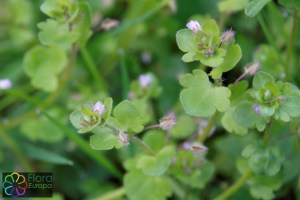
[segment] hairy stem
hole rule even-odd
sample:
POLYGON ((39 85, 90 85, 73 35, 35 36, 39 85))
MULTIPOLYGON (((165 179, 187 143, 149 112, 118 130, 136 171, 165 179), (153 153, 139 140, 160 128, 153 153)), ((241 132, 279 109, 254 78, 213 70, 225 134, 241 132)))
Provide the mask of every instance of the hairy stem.
POLYGON ((238 181, 236 182, 223 193, 215 198, 215 200, 225 200, 227 199, 235 193, 238 189, 244 185, 247 180, 251 177, 252 173, 251 169, 248 169, 238 181))
POLYGON ((197 140, 198 141, 202 143, 205 141, 211 131, 215 124, 218 118, 219 114, 219 112, 217 111, 213 114, 215 115, 212 115, 207 125, 204 129, 202 133, 199 136, 197 140))

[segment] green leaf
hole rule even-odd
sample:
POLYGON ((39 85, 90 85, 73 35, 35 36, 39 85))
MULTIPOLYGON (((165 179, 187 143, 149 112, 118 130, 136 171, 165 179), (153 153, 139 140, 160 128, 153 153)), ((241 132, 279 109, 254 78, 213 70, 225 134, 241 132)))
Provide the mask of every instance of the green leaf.
POLYGON ((75 128, 80 129, 84 127, 80 124, 80 123, 82 115, 82 111, 80 109, 73 111, 70 115, 70 117, 69 117, 72 124, 75 128))
POLYGON ((107 128, 98 127, 93 130, 93 133, 96 133, 90 137, 90 146, 95 150, 108 150, 113 148, 117 148, 118 149, 122 147, 123 147, 123 143, 119 140, 117 135, 111 130, 107 128))
POLYGON ((54 18, 58 18, 59 19, 64 18, 64 14, 66 11, 71 5, 71 1, 69 0, 45 0, 43 4, 41 6, 41 11, 43 12, 50 17, 54 18))
POLYGON ((171 163, 171 158, 175 155, 175 151, 173 147, 169 146, 166 146, 159 152, 157 156, 141 156, 137 162, 137 167, 138 169, 142 169, 145 174, 151 176, 160 176, 164 174, 170 165, 171 163))
POLYGON ((171 171, 172 175, 182 182, 184 184, 186 184, 194 188, 203 188, 212 177, 215 170, 213 164, 208 161, 200 159, 197 155, 192 155, 194 154, 190 151, 179 151, 176 157, 176 161, 172 165, 171 171))
POLYGON ((77 21, 72 26, 72 30, 73 30, 78 33, 79 33, 79 36, 78 40, 77 40, 80 46, 84 46, 85 44, 92 34, 92 32, 90 29, 92 24, 92 20, 91 9, 88 3, 86 2, 80 1, 82 2, 78 2, 79 14, 75 20, 77 21))
POLYGON ((140 112, 134 104, 128 100, 124 100, 116 106, 113 112, 113 114, 118 121, 121 126, 123 127, 124 131, 131 131, 137 133, 143 130, 143 122, 142 117, 140 112))
POLYGON ((108 97, 104 99, 103 103, 105 107, 105 113, 103 115, 104 123, 106 123, 106 122, 110 116, 112 111, 113 101, 113 99, 109 97, 108 97))
POLYGON ((168 181, 163 177, 153 177, 145 175, 144 173, 138 170, 133 170, 135 171, 131 171, 125 175, 124 180, 124 184, 126 191, 127 197, 131 200, 142 200, 140 199, 147 200, 163 200, 167 199, 167 197, 171 195, 171 187, 168 181))
POLYGON ((181 78, 180 82, 183 86, 188 88, 182 90, 180 94, 180 100, 186 113, 193 116, 211 116, 216 110, 216 109, 222 112, 226 111, 229 107, 230 103, 229 98, 231 94, 230 89, 223 87, 215 87, 209 82, 207 74, 201 70, 194 70, 192 74, 186 74, 181 78))
POLYGON ((250 1, 248 0, 224 0, 218 3, 218 8, 220 12, 236 12, 244 9, 248 3, 250 1))
POLYGON ((265 72, 261 71, 259 72, 257 72, 253 79, 253 88, 257 90, 262 89, 265 85, 265 84, 269 82, 273 82, 275 81, 273 77, 269 74, 265 72))
POLYGON ((196 54, 198 55, 194 56, 195 58, 195 59, 199 60, 205 65, 212 67, 217 67, 223 63, 224 59, 223 57, 226 55, 226 50, 221 48, 217 48, 213 51, 215 52, 211 55, 205 56, 207 55, 201 54, 196 54))
POLYGON ((186 52, 192 52, 197 51, 197 46, 195 33, 194 35, 193 31, 186 29, 181 29, 183 30, 179 30, 176 34, 176 41, 178 46, 181 51, 186 52))
POLYGON ((290 95, 286 96, 284 101, 280 107, 281 110, 285 112, 291 117, 299 117, 300 115, 300 94, 298 93, 293 93, 290 95))
POLYGON ((249 2, 245 9, 245 14, 250 17, 254 17, 255 16, 262 10, 265 5, 271 1, 272 0, 251 0, 253 1, 249 2))
POLYGON ((282 5, 289 8, 298 8, 296 9, 300 10, 300 2, 297 0, 281 0, 277 1, 282 5))
POLYGON ((38 147, 33 145, 25 144, 25 145, 23 144, 21 148, 23 149, 22 151, 27 157, 38 160, 43 161, 50 163, 61 165, 73 165, 73 161, 69 160, 69 159, 62 156, 46 149, 38 147))
POLYGON ((219 37, 220 33, 220 31, 218 25, 215 20, 211 19, 209 21, 208 19, 202 27, 202 30, 207 34, 210 36, 213 36, 213 44, 217 45, 220 41, 219 37))
POLYGON ((44 90, 49 92, 53 92, 57 88, 58 84, 58 79, 57 81, 58 76, 63 70, 66 65, 67 61, 67 57, 65 52, 60 48, 56 46, 46 47, 40 46, 36 46, 28 51, 25 56, 24 61, 24 69, 26 74, 32 79, 31 82, 36 88, 44 90))
POLYGON ((228 88, 224 87, 215 87, 215 106, 219 112, 224 112, 228 109, 230 105, 230 101, 229 97, 231 96, 231 92, 228 88))
POLYGON ((248 158, 248 163, 251 168, 255 173, 260 174, 264 174, 268 176, 273 176, 279 173, 282 163, 282 156, 279 149, 276 147, 264 147, 263 145, 259 144, 252 144, 250 145, 249 145, 243 150, 242 155, 246 158, 248 158))
POLYGON ((191 62, 195 60, 195 55, 197 55, 193 52, 189 52, 185 54, 184 54, 182 58, 183 61, 186 62, 191 62))
POLYGON ((146 132, 145 133, 143 137, 143 141, 148 145, 154 150, 158 152, 160 150, 164 147, 165 141, 165 133, 161 130, 157 130, 153 129, 146 132))
POLYGON ((224 58, 224 61, 217 67, 213 69, 210 73, 213 79, 218 79, 223 75, 221 74, 230 70, 238 63, 242 56, 242 52, 240 46, 237 44, 232 44, 227 50, 227 52, 224 58))
POLYGON ((259 117, 258 115, 253 108, 253 106, 254 104, 248 101, 244 101, 240 103, 239 103, 234 110, 232 115, 234 120, 239 124, 244 127, 248 128, 252 128, 255 124, 257 120, 259 117))
POLYGON ((68 47, 78 39, 79 35, 79 33, 73 30, 70 31, 70 28, 68 22, 64 21, 57 21, 52 19, 48 19, 47 21, 39 23, 37 26, 41 30, 39 34, 39 38, 42 44, 50 46, 55 45, 64 47, 68 47))
POLYGON ((221 121, 223 126, 228 132, 235 133, 238 135, 246 135, 248 133, 248 129, 242 126, 236 122, 232 115, 233 115, 232 111, 228 110, 223 116, 221 121))
POLYGON ((260 45, 256 51, 254 53, 254 60, 256 60, 260 62, 260 67, 261 71, 263 71, 272 75, 276 78, 281 77, 284 72, 284 68, 280 61, 280 60, 276 51, 272 46, 268 45, 260 45))
MULTIPOLYGON (((64 136, 63 132, 53 124, 46 119, 46 118, 42 116, 42 117, 30 119, 24 122, 21 127, 22 133, 29 139, 33 141, 40 141, 48 143, 54 143, 58 142, 62 140, 64 136)), ((52 112, 59 118, 59 116, 56 111, 52 112)))
POLYGON ((175 138, 182 139, 184 139, 196 132, 197 126, 193 118, 189 116, 185 115, 182 115, 177 118, 177 120, 176 124, 171 130, 171 136, 175 138))

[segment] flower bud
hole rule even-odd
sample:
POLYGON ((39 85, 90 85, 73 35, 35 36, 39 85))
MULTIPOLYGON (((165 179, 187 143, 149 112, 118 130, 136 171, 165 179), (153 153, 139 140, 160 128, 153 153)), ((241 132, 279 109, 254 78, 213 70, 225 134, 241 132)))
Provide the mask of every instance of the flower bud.
POLYGON ((152 76, 150 74, 146 74, 144 75, 140 75, 138 79, 139 83, 139 85, 143 88, 144 88, 151 84, 153 80, 152 81, 152 76))
POLYGON ((160 122, 160 126, 162 130, 168 130, 172 128, 172 127, 176 125, 176 117, 175 113, 171 112, 173 113, 171 113, 159 120, 160 122))
POLYGON ((99 115, 102 115, 105 111, 105 107, 103 103, 99 101, 97 102, 96 103, 93 107, 93 112, 95 112, 99 115))
POLYGON ((245 73, 245 74, 253 76, 254 75, 255 75, 258 70, 260 66, 260 62, 259 61, 255 61, 253 62, 252 62, 246 65, 244 69, 245 73))
POLYGON ((106 18, 108 19, 104 19, 100 25, 99 29, 102 29, 106 31, 110 30, 118 26, 119 25, 119 21, 114 19, 106 18))
POLYGON ((4 90, 8 89, 12 87, 12 82, 8 79, 0 79, 0 89, 4 90))
POLYGON ((192 20, 186 24, 186 27, 191 30, 196 34, 200 31, 202 31, 202 28, 198 21, 192 20))
POLYGON ((198 143, 192 145, 192 149, 191 149, 193 153, 203 153, 208 151, 208 148, 202 144, 198 143))
POLYGON ((122 131, 119 131, 118 136, 118 140, 122 142, 124 145, 128 145, 129 143, 127 134, 122 131))
POLYGON ((236 32, 232 31, 232 29, 230 29, 222 33, 222 35, 220 37, 221 42, 226 43, 227 43, 227 44, 231 42, 235 35, 235 33, 236 32))

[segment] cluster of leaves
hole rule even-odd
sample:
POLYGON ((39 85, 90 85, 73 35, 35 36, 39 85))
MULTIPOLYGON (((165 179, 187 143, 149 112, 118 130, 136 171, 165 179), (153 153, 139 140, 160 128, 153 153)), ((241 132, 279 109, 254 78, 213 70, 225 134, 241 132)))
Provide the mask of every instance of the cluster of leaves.
POLYGON ((67 52, 71 50, 72 44, 85 45, 86 42, 91 35, 91 12, 89 6, 86 2, 74 2, 67 0, 47 0, 42 4, 41 9, 50 18, 45 21, 38 24, 38 28, 40 29, 39 35, 39 39, 42 45, 37 45, 27 52, 24 61, 24 67, 25 73, 31 78, 31 83, 35 88, 50 92, 55 91, 59 85, 58 78, 61 73, 65 68, 67 63, 67 52))

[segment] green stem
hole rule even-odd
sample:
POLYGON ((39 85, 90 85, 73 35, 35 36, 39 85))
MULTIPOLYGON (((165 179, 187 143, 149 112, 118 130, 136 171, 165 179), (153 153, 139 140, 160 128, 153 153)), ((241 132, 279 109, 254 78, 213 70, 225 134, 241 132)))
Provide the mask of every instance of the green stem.
POLYGON ((82 56, 94 80, 102 91, 107 92, 107 88, 104 80, 97 69, 97 67, 88 50, 86 47, 87 46, 81 46, 80 48, 82 56))
POLYGON ((268 123, 266 128, 265 129, 263 136, 264 143, 267 144, 268 144, 269 140, 271 127, 272 123, 272 118, 269 123, 268 123))
POLYGON ((124 49, 120 50, 121 63, 120 64, 121 72, 121 76, 123 91, 122 89, 123 95, 123 99, 127 99, 128 98, 129 86, 129 77, 126 63, 125 54, 124 50, 122 50, 124 49))
POLYGON ((297 31, 298 19, 298 11, 295 7, 293 17, 293 22, 291 34, 289 38, 289 41, 287 49, 286 64, 285 66, 286 68, 287 73, 289 73, 290 69, 288 68, 290 68, 290 64, 293 51, 293 50, 295 43, 296 35, 297 31))
POLYGON ((217 111, 213 114, 215 115, 212 115, 208 123, 208 124, 203 131, 199 136, 197 140, 199 142, 203 143, 206 139, 214 126, 218 118, 219 114, 219 112, 217 111))
POLYGON ((136 136, 128 134, 128 137, 136 144, 147 153, 151 155, 156 155, 156 152, 150 147, 138 138, 136 136))
POLYGON ((269 31, 269 29, 268 29, 264 20, 262 14, 258 14, 257 17, 259 23, 262 28, 263 31, 268 41, 268 43, 269 43, 273 46, 275 50, 277 49, 275 43, 275 41, 272 35, 269 31))
POLYGON ((251 177, 252 173, 252 172, 249 168, 237 182, 236 182, 223 193, 215 198, 215 200, 225 200, 234 194, 238 189, 244 185, 247 180, 251 177))
POLYGON ((124 187, 119 187, 121 188, 116 189, 105 194, 99 197, 96 197, 95 200, 113 200, 118 199, 126 194, 126 191, 124 187))
MULTIPOLYGON (((258 14, 257 17, 259 23, 262 28, 263 31, 267 39, 269 44, 273 47, 276 53, 278 58, 282 65, 284 65, 285 64, 282 57, 280 51, 279 53, 277 46, 276 48, 275 40, 269 30, 263 18, 262 14, 258 14)), ((286 77, 287 75, 287 71, 285 71, 286 77)))

